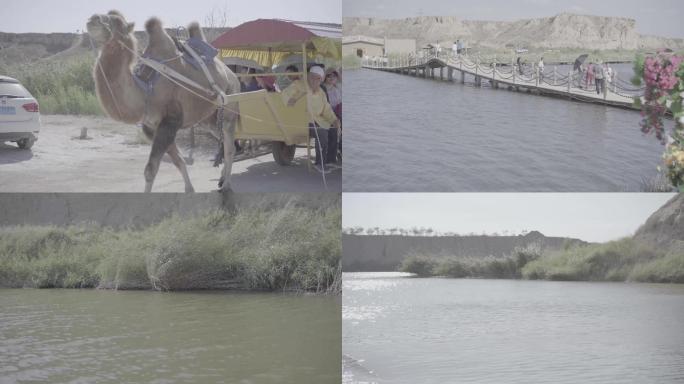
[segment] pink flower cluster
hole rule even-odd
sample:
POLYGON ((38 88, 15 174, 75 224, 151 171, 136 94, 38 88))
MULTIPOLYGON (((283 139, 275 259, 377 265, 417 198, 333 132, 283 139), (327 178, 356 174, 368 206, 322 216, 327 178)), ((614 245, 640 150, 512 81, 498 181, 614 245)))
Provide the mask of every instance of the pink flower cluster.
POLYGON ((641 114, 643 119, 640 124, 642 132, 647 134, 653 131, 658 139, 665 143, 666 140, 664 126, 662 119, 667 109, 664 96, 668 96, 670 91, 676 86, 679 80, 676 74, 679 68, 680 64, 684 61, 684 57, 660 52, 657 56, 650 56, 644 59, 644 71, 642 76, 645 81, 646 86, 641 114))
POLYGON ((668 91, 674 88, 678 81, 676 74, 677 70, 684 59, 684 57, 673 55, 668 57, 662 54, 655 57, 646 57, 644 64, 644 74, 643 76, 647 86, 655 87, 663 91, 668 91))

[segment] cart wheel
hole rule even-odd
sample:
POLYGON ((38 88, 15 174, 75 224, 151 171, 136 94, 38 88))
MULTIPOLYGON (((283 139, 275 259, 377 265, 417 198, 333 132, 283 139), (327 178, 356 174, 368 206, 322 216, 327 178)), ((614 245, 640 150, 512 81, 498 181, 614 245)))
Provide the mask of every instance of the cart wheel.
POLYGON ((294 158, 296 149, 296 145, 286 145, 284 142, 276 141, 272 143, 272 151, 274 159, 277 164, 285 166, 291 164, 294 158))

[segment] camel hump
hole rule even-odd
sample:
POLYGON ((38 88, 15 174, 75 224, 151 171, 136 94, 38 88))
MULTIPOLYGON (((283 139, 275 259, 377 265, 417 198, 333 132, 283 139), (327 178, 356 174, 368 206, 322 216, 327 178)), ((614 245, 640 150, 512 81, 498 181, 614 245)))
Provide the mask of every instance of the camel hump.
POLYGON ((148 34, 154 33, 160 31, 162 28, 162 24, 161 20, 155 17, 151 17, 153 18, 148 19, 145 24, 145 28, 148 34))
POLYGON ((122 18, 123 19, 125 19, 123 15, 120 11, 113 9, 114 10, 110 10, 107 14, 111 16, 118 16, 122 18))
POLYGON ((187 29, 188 29, 188 33, 190 38, 197 38, 206 41, 206 39, 201 28, 199 23, 197 22, 194 22, 190 23, 187 29))

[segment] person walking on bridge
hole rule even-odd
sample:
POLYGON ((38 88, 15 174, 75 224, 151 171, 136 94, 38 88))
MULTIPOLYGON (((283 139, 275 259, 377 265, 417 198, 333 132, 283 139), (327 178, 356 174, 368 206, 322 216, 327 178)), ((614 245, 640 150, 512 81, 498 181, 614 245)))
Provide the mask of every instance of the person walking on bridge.
POLYGON ((539 79, 540 83, 543 79, 544 75, 544 61, 543 57, 541 57, 538 63, 539 77, 539 79))
POLYGON ((594 74, 593 70, 594 64, 593 62, 590 62, 587 68, 585 76, 585 87, 588 91, 589 89, 589 84, 595 83, 594 82, 594 74))
POLYGON ((610 90, 610 85, 612 84, 613 78, 613 70, 612 68, 609 64, 605 64, 604 68, 605 78, 605 85, 608 90, 610 90))
POLYGON ((600 61, 594 65, 593 68, 593 73, 595 81, 597 94, 601 95, 600 94, 605 91, 605 84, 604 82, 605 78, 603 66, 601 62, 600 61))

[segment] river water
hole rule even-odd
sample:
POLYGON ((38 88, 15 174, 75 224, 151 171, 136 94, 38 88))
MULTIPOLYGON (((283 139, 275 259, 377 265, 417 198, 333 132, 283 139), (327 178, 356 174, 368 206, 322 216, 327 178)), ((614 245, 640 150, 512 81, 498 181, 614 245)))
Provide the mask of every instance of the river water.
MULTIPOLYGON (((451 83, 365 69, 344 72, 344 100, 345 164, 343 190, 351 192, 438 192, 535 191, 562 192, 642 191, 645 180, 655 179, 664 148, 654 137, 644 137, 639 128, 640 114, 634 111, 503 90, 475 87, 471 84, 451 83)), ((628 67, 618 69, 622 79, 629 78, 628 67)))
POLYGON ((684 285, 656 285, 644 284, 417 278, 403 277, 397 273, 348 273, 343 276, 343 383, 377 382, 384 383, 684 383, 684 285))
POLYGON ((53 383, 123 383, 127 382, 172 383, 340 383, 341 329, 340 298, 281 294, 209 292, 194 293, 122 292, 90 290, 6 290, 0 290, 0 383, 46 382, 53 383))

